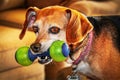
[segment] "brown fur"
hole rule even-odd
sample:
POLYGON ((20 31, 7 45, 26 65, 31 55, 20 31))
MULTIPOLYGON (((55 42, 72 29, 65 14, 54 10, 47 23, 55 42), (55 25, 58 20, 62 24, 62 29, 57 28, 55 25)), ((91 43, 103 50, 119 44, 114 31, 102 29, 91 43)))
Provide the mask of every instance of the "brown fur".
POLYGON ((107 29, 105 30, 103 30, 101 34, 100 33, 99 37, 95 38, 94 42, 92 46, 92 48, 88 61, 90 64, 92 68, 96 75, 100 75, 104 80, 120 80, 120 64, 119 59, 120 61, 120 55, 118 50, 114 47, 111 35, 107 29))
POLYGON ((93 28, 91 24, 89 22, 85 17, 83 14, 79 14, 79 13, 73 10, 71 13, 71 17, 68 23, 66 30, 66 37, 68 44, 75 44, 80 42, 83 41, 83 40, 86 36, 93 28))

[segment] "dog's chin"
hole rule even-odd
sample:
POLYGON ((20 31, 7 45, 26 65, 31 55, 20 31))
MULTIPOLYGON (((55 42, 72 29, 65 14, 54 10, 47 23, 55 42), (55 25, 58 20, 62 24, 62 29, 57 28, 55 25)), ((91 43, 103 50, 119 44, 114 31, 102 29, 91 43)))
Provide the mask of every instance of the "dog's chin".
MULTIPOLYGON (((41 56, 38 57, 38 62, 41 64, 50 64, 48 63, 52 62, 52 58, 50 56, 48 51, 44 52, 43 53, 42 51, 41 56)), ((38 53, 38 55, 39 55, 39 54, 38 53)))

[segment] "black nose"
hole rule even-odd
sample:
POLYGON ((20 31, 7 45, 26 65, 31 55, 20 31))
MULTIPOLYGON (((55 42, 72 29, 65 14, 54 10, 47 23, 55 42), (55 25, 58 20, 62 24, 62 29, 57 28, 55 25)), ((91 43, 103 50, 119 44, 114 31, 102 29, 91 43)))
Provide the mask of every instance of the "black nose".
POLYGON ((33 50, 32 51, 36 53, 40 51, 41 47, 41 44, 39 43, 34 43, 29 47, 33 50))

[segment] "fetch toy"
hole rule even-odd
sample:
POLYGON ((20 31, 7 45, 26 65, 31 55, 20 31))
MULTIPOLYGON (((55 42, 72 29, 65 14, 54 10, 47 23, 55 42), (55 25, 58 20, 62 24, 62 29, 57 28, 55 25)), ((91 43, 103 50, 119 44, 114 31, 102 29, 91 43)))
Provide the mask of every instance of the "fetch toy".
POLYGON ((34 60, 38 58, 41 59, 37 61, 42 64, 43 64, 51 60, 52 59, 57 62, 60 62, 65 60, 69 55, 70 51, 67 45, 64 41, 57 40, 53 42, 47 51, 44 52, 39 54, 33 54, 30 49, 30 48, 26 46, 22 47, 21 47, 18 49, 17 50, 15 54, 15 58, 18 63, 23 66, 27 66, 31 65, 34 61, 34 60), (43 57, 47 57, 47 59, 45 58, 43 57))

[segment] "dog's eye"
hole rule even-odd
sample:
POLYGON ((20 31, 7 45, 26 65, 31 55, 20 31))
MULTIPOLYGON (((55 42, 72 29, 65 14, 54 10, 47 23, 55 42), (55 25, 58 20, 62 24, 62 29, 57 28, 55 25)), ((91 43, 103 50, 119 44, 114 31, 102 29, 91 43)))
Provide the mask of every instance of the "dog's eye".
POLYGON ((49 31, 50 33, 55 34, 59 33, 60 29, 60 28, 54 26, 50 28, 49 31))
POLYGON ((32 27, 34 32, 36 33, 40 31, 39 30, 38 26, 34 26, 32 27))

